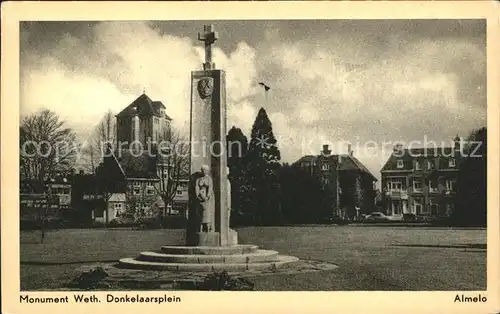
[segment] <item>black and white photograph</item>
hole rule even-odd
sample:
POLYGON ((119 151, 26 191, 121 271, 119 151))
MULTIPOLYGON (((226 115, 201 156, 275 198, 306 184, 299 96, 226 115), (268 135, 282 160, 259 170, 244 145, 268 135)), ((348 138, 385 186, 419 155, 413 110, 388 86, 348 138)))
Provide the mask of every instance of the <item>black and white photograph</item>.
POLYGON ((497 103, 488 103, 488 63, 486 18, 301 19, 292 17, 284 19, 78 20, 19 21, 19 93, 18 114, 10 117, 18 122, 19 172, 11 166, 10 185, 18 185, 19 261, 19 304, 66 303, 180 303, 182 291, 428 291, 453 291, 448 304, 499 302, 488 290, 487 235, 489 228, 498 228, 498 221, 488 220, 488 213, 499 206, 490 202, 489 178, 492 154, 498 155, 498 145, 488 149, 487 130, 497 137, 498 126, 492 126, 488 115, 498 114, 497 103))

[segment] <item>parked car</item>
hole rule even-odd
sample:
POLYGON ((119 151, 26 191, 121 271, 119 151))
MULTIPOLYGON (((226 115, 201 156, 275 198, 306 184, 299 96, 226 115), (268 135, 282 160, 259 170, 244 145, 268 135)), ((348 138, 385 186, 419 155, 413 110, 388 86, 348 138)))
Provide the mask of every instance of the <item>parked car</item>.
POLYGON ((392 216, 385 216, 389 219, 387 220, 394 221, 403 221, 404 217, 401 215, 396 215, 392 216))
POLYGON ((365 218, 366 221, 389 221, 389 217, 387 216, 381 212, 374 212, 369 215, 368 214, 365 218))

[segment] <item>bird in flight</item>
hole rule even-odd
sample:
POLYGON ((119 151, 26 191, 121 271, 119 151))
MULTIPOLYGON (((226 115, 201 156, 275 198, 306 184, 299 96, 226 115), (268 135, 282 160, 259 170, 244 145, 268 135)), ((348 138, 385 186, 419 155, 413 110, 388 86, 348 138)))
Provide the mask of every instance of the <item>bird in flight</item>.
POLYGON ((264 87, 265 91, 271 90, 270 89, 270 87, 264 83, 263 82, 259 82, 258 84, 264 87))

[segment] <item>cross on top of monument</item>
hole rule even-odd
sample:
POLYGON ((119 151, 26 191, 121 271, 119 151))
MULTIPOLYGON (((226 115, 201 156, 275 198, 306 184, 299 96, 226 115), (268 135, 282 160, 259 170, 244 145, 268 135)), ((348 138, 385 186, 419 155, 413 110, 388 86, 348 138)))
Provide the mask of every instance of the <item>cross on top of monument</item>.
POLYGON ((218 38, 218 34, 214 29, 213 25, 209 24, 211 25, 205 25, 204 28, 204 33, 202 34, 198 33, 198 40, 203 41, 205 44, 205 63, 203 63, 203 66, 204 70, 208 70, 215 69, 215 63, 212 62, 212 46, 218 38))

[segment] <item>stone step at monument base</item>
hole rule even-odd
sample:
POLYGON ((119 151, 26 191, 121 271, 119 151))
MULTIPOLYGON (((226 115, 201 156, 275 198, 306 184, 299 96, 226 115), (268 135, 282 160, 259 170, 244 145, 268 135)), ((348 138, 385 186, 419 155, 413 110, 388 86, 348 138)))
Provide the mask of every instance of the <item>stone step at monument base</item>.
POLYGON ((212 255, 204 254, 169 254, 154 252, 143 252, 135 259, 141 261, 153 262, 172 263, 202 264, 205 263, 249 263, 272 262, 279 261, 277 251, 267 250, 258 250, 254 252, 241 254, 216 254, 212 255))
POLYGON ((254 245, 241 245, 224 246, 219 247, 217 246, 161 246, 161 252, 165 254, 192 255, 194 254, 199 255, 230 255, 243 254, 254 253, 258 251, 258 246, 254 245))
POLYGON ((158 270, 188 272, 199 272, 222 271, 224 270, 228 272, 242 272, 252 270, 272 270, 278 268, 283 265, 299 261, 299 259, 295 257, 282 255, 278 255, 276 261, 240 263, 178 263, 156 262, 140 260, 132 258, 124 258, 119 261, 119 267, 135 269, 158 270))

